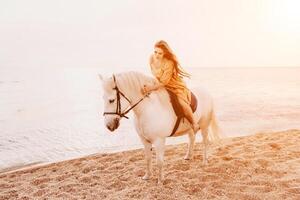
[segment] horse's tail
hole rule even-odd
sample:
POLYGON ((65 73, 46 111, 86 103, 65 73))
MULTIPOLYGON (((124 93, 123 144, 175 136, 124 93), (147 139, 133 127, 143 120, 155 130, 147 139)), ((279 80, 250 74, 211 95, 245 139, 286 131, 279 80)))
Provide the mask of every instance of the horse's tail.
POLYGON ((221 138, 220 137, 220 128, 218 124, 218 123, 214 110, 212 110, 211 114, 211 118, 210 127, 211 131, 209 131, 209 137, 212 142, 219 142, 221 138))

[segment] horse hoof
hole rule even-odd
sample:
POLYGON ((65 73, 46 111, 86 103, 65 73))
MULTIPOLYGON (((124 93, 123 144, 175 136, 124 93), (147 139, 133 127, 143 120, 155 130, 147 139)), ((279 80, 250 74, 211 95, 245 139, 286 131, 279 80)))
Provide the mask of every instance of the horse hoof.
POLYGON ((184 158, 184 160, 192 160, 193 159, 193 155, 186 154, 184 158))
POLYGON ((158 180, 157 185, 159 186, 163 186, 163 181, 162 180, 158 180))
POLYGON ((150 176, 146 174, 147 175, 145 175, 141 178, 144 180, 149 180, 150 178, 150 176))
POLYGON ((188 156, 185 156, 184 159, 185 160, 189 160, 192 159, 188 156))

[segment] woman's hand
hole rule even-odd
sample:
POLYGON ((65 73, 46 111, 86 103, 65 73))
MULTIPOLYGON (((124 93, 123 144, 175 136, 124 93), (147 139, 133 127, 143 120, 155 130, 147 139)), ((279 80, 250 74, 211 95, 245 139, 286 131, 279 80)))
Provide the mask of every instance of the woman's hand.
POLYGON ((147 95, 146 94, 151 92, 153 90, 151 86, 144 85, 142 89, 141 90, 143 91, 141 91, 143 95, 147 95))
POLYGON ((153 85, 144 85, 141 92, 142 92, 143 95, 145 95, 153 91, 157 90, 162 87, 161 85, 157 84, 153 85))

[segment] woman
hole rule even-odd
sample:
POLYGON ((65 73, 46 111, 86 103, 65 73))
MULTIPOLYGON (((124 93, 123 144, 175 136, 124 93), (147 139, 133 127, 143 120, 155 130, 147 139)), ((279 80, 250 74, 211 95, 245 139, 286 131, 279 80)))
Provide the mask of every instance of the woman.
POLYGON ((191 107, 190 108, 191 94, 181 77, 189 77, 191 76, 181 68, 175 55, 172 51, 169 46, 165 41, 161 40, 156 43, 154 47, 154 54, 150 58, 150 64, 152 73, 156 78, 160 84, 152 85, 148 85, 144 87, 143 92, 145 94, 163 87, 172 92, 176 95, 184 111, 185 116, 191 124, 195 133, 199 128, 199 126, 193 117, 193 113, 191 107))

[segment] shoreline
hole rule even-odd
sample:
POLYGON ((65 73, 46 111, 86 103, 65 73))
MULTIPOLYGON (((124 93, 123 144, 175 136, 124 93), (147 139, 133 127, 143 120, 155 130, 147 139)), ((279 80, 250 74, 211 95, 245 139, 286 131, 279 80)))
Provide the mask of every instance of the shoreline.
MULTIPOLYGON (((62 160, 50 161, 39 161, 28 163, 21 164, 16 164, 8 167, 0 168, 0 174, 11 173, 19 171, 28 170, 36 167, 40 167, 49 165, 57 163, 71 161, 88 157, 95 156, 120 153, 124 152, 128 152, 132 151, 139 150, 143 151, 143 147, 142 143, 139 145, 133 145, 124 147, 118 146, 118 148, 116 149, 110 148, 106 148, 101 152, 84 155, 80 156, 67 158, 62 160)), ((236 138, 241 138, 251 136, 251 135, 230 136, 227 136, 223 135, 223 137, 221 136, 222 141, 225 141, 230 140, 236 138)), ((183 145, 188 143, 188 139, 187 137, 186 142, 179 141, 171 144, 166 143, 166 147, 170 147, 178 145, 183 145)), ((276 130, 273 132, 282 132, 286 131, 299 130, 297 129, 288 129, 286 130, 276 130)), ((201 137, 201 142, 195 141, 195 145, 203 142, 201 137)), ((266 132, 264 131, 260 132, 258 132, 253 135, 261 133, 263 134, 266 132)), ((201 135, 201 132, 196 135, 201 135)), ((178 136, 181 137, 185 137, 184 135, 182 136, 178 136)))
POLYGON ((144 181, 140 178, 144 175, 145 165, 143 149, 132 150, 115 153, 94 154, 79 158, 35 166, 2 173, 0 175, 0 185, 3 189, 0 193, 0 199, 41 199, 45 198, 68 199, 164 199, 197 199, 201 198, 216 199, 269 199, 275 197, 281 199, 297 199, 300 195, 300 150, 298 146, 300 142, 300 130, 292 129, 278 132, 260 132, 250 136, 236 137, 223 139, 221 144, 211 144, 209 152, 209 162, 208 166, 202 166, 202 143, 195 143, 194 159, 187 161, 183 159, 187 148, 187 144, 170 145, 166 146, 164 167, 165 179, 162 186, 157 185, 155 154, 153 151, 153 175, 149 181, 144 181))
MULTIPOLYGON (((33 168, 46 166, 51 165, 58 163, 72 161, 80 159, 89 158, 89 157, 105 155, 112 155, 125 152, 138 151, 143 151, 144 147, 143 149, 142 143, 139 145, 132 145, 130 149, 125 147, 116 149, 108 148, 104 149, 103 152, 94 153, 80 156, 76 157, 71 157, 66 159, 54 161, 39 161, 28 163, 21 164, 16 164, 8 167, 2 168, 0 168, 0 175, 7 173, 12 173, 25 170, 29 170, 33 168)), ((227 141, 227 142, 232 140, 232 139, 249 137, 258 134, 270 134, 270 132, 262 131, 258 132, 251 135, 229 136, 221 136, 222 144, 227 141)), ((170 144, 166 144, 166 147, 170 148, 175 147, 178 145, 183 145, 188 144, 188 140, 187 138, 186 142, 179 141, 178 143, 170 144)), ((274 133, 279 132, 296 131, 294 130, 298 131, 298 129, 288 129, 284 130, 275 130, 274 133)), ((195 145, 203 142, 201 138, 201 142, 195 141, 195 145)), ((201 135, 201 132, 196 135, 201 135)), ((182 136, 178 136, 180 137, 184 137, 184 135, 182 136)))

